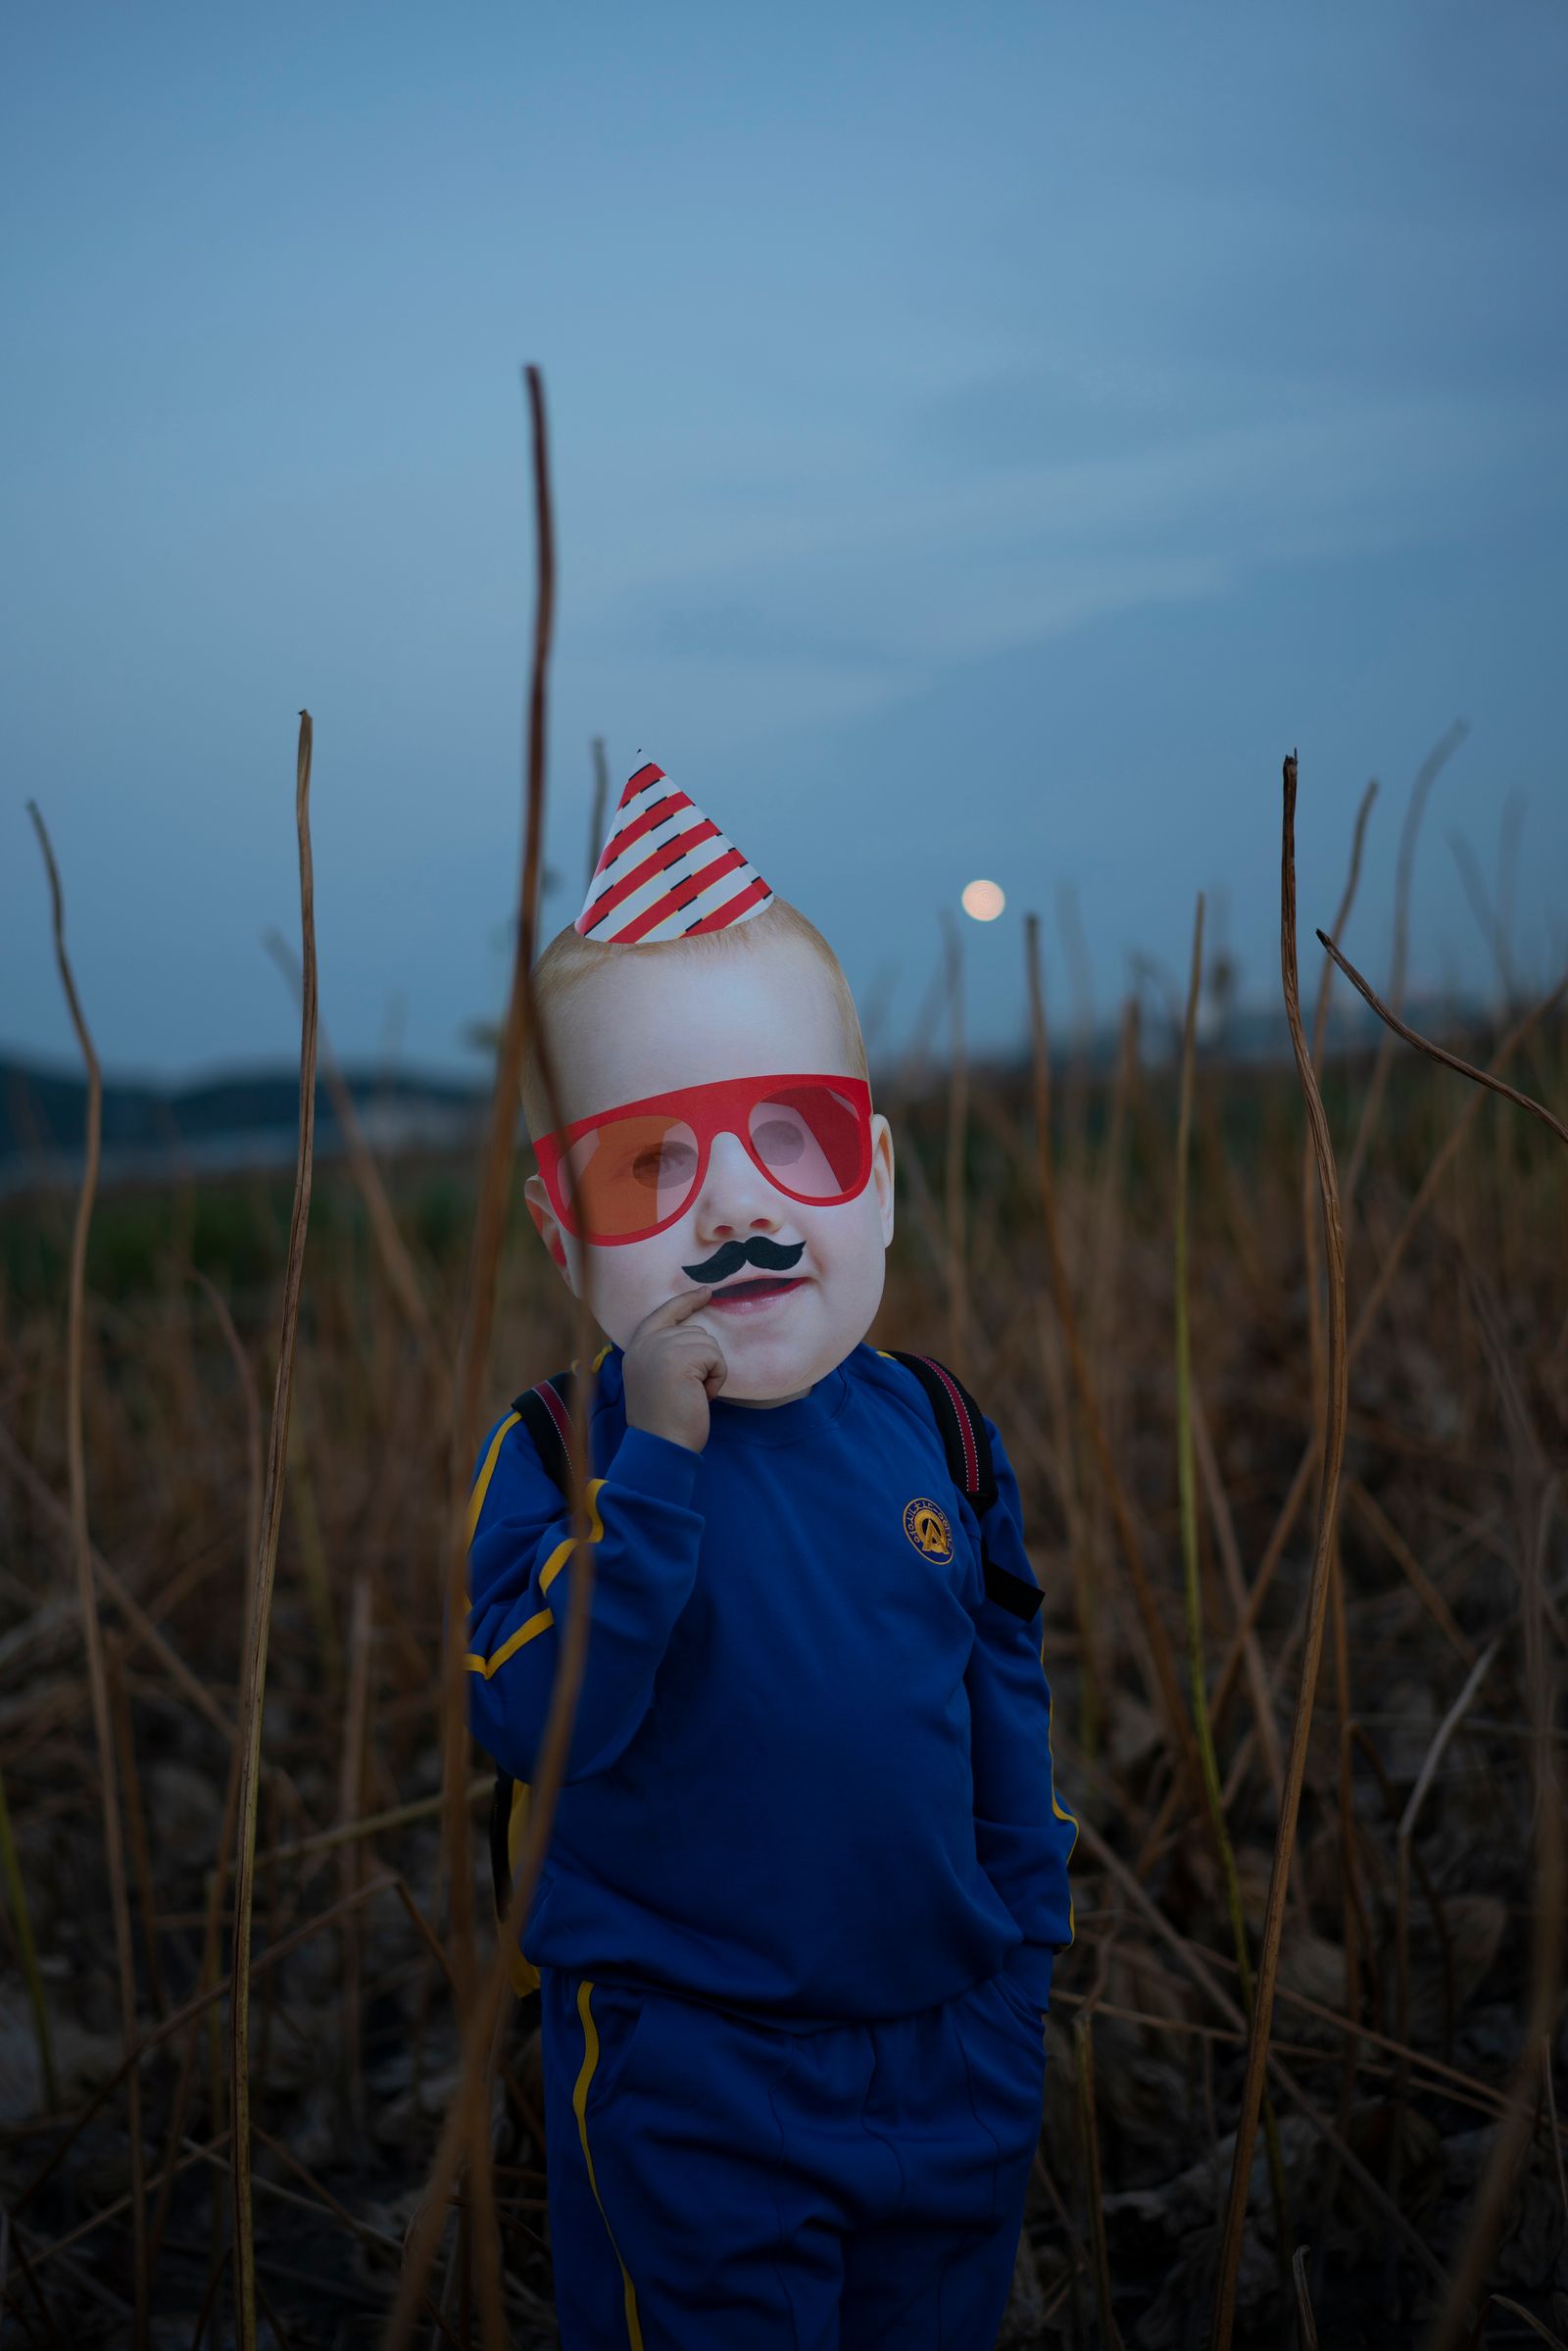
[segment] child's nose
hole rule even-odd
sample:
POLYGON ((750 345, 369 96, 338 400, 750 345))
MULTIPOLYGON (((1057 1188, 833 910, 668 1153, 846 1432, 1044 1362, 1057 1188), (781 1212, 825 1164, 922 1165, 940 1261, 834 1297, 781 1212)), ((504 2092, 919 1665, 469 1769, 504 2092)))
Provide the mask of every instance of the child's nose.
POLYGON ((782 1196, 760 1172, 736 1135, 726 1132, 713 1137, 708 1169, 697 1204, 696 1221, 698 1234, 704 1239, 721 1240, 776 1226, 785 1205, 782 1196))

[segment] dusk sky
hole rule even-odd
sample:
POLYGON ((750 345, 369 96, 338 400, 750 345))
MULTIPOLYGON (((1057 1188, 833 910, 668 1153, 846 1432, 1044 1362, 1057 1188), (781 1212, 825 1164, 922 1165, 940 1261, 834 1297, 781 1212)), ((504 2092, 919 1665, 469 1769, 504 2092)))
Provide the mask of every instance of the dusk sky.
POLYGON ((10 786, 0 820, 0 1052, 74 1065, 27 798, 52 829, 78 986, 107 1071, 182 1078, 297 1053, 298 1016, 262 935, 299 928, 292 802, 297 710, 311 708, 321 1014, 340 1056, 479 1076, 466 1029, 503 1006, 517 879, 533 549, 522 363, 545 373, 561 563, 551 699, 548 936, 582 904, 594 734, 606 737, 613 785, 653 757, 836 946, 862 1007, 889 984, 888 1037, 908 1031, 941 952, 943 907, 962 926, 970 1036, 1003 1047, 1024 1033, 1023 912, 1040 912, 1052 1002, 1066 1016, 1062 892, 1075 891, 1102 1017, 1112 1015, 1139 955, 1182 970, 1200 888, 1251 1002, 1276 1004, 1280 759, 1298 749, 1302 966, 1314 981, 1365 780, 1382 782, 1348 951, 1379 983, 1387 972, 1395 851, 1412 773, 1455 716, 1472 730, 1436 786, 1416 870, 1411 985, 1492 984, 1453 841, 1504 896, 1521 977, 1543 984, 1568 961, 1568 816, 1556 692, 1565 608, 1565 13, 1545 0, 1367 7, 707 7, 37 9, 12 20, 0 110, 5 320, 0 634, 10 786), (957 912, 973 876, 1008 894, 991 925, 957 912))

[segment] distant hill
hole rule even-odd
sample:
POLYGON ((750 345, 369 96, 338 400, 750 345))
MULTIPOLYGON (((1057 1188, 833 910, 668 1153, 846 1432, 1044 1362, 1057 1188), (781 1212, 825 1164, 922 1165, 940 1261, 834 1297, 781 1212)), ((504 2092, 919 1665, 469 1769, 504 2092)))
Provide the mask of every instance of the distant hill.
MULTIPOLYGON (((220 1074, 200 1083, 172 1088, 105 1080, 102 1116, 103 1180, 166 1179, 183 1166, 204 1171, 291 1162, 295 1153, 299 1096, 298 1071, 285 1067, 220 1074)), ((0 1193, 77 1178, 85 1138, 86 1085, 81 1075, 0 1055, 0 1193)), ((412 1074, 349 1070, 344 1077, 368 1140, 378 1152, 452 1148, 477 1137, 488 1107, 489 1090, 412 1074)), ((318 1079, 316 1108, 316 1149, 324 1157, 341 1151, 342 1142, 329 1095, 318 1079)))
MULTIPOLYGON (((218 1073, 202 1082, 173 1088, 108 1080, 104 1089, 102 1181, 167 1180, 178 1173, 292 1164, 296 1146, 299 1079, 293 1066, 218 1073)), ((79 1180, 87 1089, 78 1072, 0 1055, 0 1194, 79 1180)), ((489 1087, 410 1073, 358 1069, 344 1074, 368 1140, 377 1154, 459 1149, 478 1141, 489 1106, 489 1087)), ((1290 1061, 1291 1045, 1283 1008, 1217 1005, 1205 998, 1198 1040, 1203 1058, 1251 1062, 1290 1061)), ((1329 1034, 1330 1053, 1365 1052, 1374 1045, 1382 1024, 1343 984, 1336 993, 1329 1034)), ((1081 1054, 1100 1072, 1114 1066, 1118 1034, 1108 1026, 1080 1042, 1056 1006, 1052 1031, 1052 1061, 1064 1065, 1081 1054)), ((1429 1036, 1454 1038, 1486 1026, 1475 1005, 1430 997, 1407 1004, 1407 1015, 1429 1036)), ((1142 1051, 1148 1062, 1166 1061, 1178 1044, 1181 1004, 1173 1000, 1145 1017, 1142 1051)), ((916 1061, 886 1065, 873 1056, 872 1085, 885 1088, 897 1073, 919 1089, 939 1079, 940 1047, 916 1061)), ((323 1159, 343 1149, 329 1095, 318 1082, 316 1149, 323 1159)), ((972 1054, 972 1070, 1021 1074, 1028 1067, 1026 1051, 972 1054)))

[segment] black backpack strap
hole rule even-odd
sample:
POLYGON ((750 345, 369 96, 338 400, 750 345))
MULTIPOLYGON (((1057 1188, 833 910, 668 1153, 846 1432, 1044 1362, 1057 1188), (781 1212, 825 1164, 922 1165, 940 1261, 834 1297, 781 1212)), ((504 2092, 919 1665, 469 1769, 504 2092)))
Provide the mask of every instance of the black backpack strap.
POLYGON ((520 1417, 543 1465, 564 1496, 570 1497, 570 1455, 574 1372, 571 1368, 557 1373, 513 1399, 512 1410, 520 1417))
POLYGON ((926 1393, 944 1442, 953 1482, 963 1492, 978 1517, 986 1514, 998 1495, 985 1421, 973 1397, 952 1372, 929 1356, 903 1350, 888 1351, 919 1380, 926 1393))
MULTIPOLYGON (((953 1372, 932 1357, 905 1350, 886 1350, 915 1376, 925 1392, 944 1442, 951 1480, 965 1496, 980 1521, 999 1497, 989 1438, 983 1416, 973 1397, 953 1372)), ((1031 1579, 1026 1581, 993 1561, 982 1544, 982 1563, 987 1596, 1025 1622, 1033 1618, 1043 1603, 1043 1590, 1031 1579)))

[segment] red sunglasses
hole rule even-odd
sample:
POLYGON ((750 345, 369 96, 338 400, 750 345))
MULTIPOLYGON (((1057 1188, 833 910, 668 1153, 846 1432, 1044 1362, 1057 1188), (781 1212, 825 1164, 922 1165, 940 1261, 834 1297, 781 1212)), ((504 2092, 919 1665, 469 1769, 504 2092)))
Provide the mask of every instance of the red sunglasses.
POLYGON ((870 1088, 865 1080, 834 1074, 735 1077, 631 1102, 536 1139, 539 1170, 555 1213, 569 1233, 606 1247, 640 1241, 667 1228, 686 1211, 706 1176, 714 1136, 735 1133, 759 1170, 787 1198, 817 1206, 843 1203, 862 1191, 871 1169, 870 1088))

